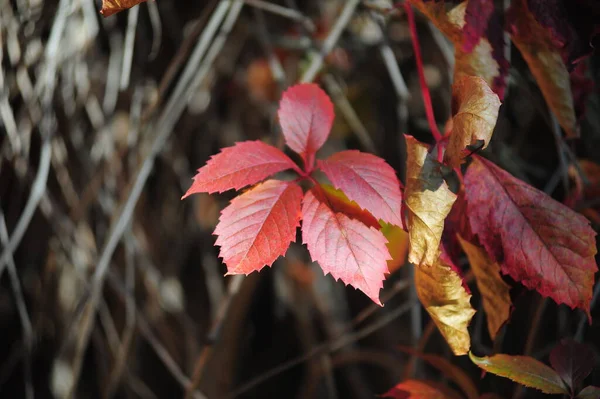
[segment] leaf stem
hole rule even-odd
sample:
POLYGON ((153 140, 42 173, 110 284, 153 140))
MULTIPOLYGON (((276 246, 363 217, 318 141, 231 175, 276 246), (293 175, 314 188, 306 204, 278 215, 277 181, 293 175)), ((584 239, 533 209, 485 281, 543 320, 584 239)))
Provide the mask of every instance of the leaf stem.
POLYGON ((419 80, 427 118, 433 136, 436 142, 441 140, 442 136, 436 124, 429 90, 425 78, 422 59, 420 46, 418 38, 415 20, 411 5, 406 0, 403 4, 407 17, 417 66, 417 70, 419 75, 419 80))

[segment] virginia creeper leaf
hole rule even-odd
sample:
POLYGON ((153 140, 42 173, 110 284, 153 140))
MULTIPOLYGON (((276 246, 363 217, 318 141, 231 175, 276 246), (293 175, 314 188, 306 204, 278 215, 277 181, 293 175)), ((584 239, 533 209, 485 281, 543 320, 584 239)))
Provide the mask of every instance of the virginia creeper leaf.
POLYGON ((102 8, 100 12, 104 17, 108 17, 114 14, 130 8, 135 6, 147 0, 102 0, 102 8))
POLYGON ((408 233, 401 228, 401 227, 389 224, 383 224, 381 230, 383 234, 388 241, 387 247, 390 253, 392 259, 388 261, 387 265, 390 273, 393 273, 406 263, 409 243, 408 233))
POLYGON ((497 95, 493 92, 482 78, 473 76, 465 76, 460 78, 453 84, 452 93, 453 108, 457 108, 452 123, 453 128, 445 154, 444 161, 453 167, 459 166, 472 151, 469 147, 475 146, 485 149, 489 143, 493 133, 501 103, 497 95))
POLYGON ((568 390, 558 374, 553 369, 531 357, 527 356, 512 356, 503 354, 499 354, 491 356, 478 357, 469 352, 470 359, 478 366, 486 371, 499 376, 504 377, 528 387, 537 389, 545 393, 552 394, 569 394, 568 390))
POLYGON ((429 314, 446 340, 455 355, 462 355, 467 354, 470 348, 470 337, 467 328, 475 312, 470 303, 471 296, 463 287, 461 277, 439 257, 436 262, 432 264, 415 268, 415 281, 417 294, 422 304, 429 314))
POLYGON ((328 184, 320 184, 327 199, 329 207, 336 213, 343 213, 353 219, 357 219, 369 227, 373 227, 379 229, 381 226, 377 219, 369 212, 361 208, 356 202, 352 201, 345 195, 343 191, 339 190, 328 184))
POLYGON ((212 156, 205 166, 199 169, 193 183, 182 199, 194 193, 206 192, 210 193, 226 191, 232 189, 238 190, 243 187, 257 183, 274 174, 295 167, 294 162, 286 155, 278 149, 260 141, 246 141, 237 143, 233 146, 225 148, 218 154, 212 156))
POLYGON ((330 132, 334 118, 333 105, 327 95, 318 85, 305 83, 292 86, 283 93, 278 112, 278 116, 287 145, 293 150, 302 156, 305 162, 305 167, 312 168, 315 155, 317 151, 325 142, 330 132))
POLYGON ((550 364, 568 386, 574 389, 580 386, 583 381, 591 372, 595 364, 595 356, 592 348, 585 344, 579 343, 569 338, 563 340, 550 352, 550 364))
POLYGON ((446 218, 444 224, 444 230, 442 236, 442 244, 444 251, 451 261, 456 264, 460 263, 460 258, 463 252, 462 247, 458 239, 458 235, 471 242, 476 242, 475 235, 472 233, 467 214, 467 204, 463 188, 457 194, 457 200, 455 201, 449 214, 446 218))
POLYGON ((573 99, 570 84, 569 73, 561 55, 560 50, 553 40, 552 33, 538 22, 530 10, 528 0, 514 0, 507 13, 507 17, 512 40, 522 54, 538 84, 548 105, 555 115, 559 123, 569 137, 579 137, 579 130, 575 114, 573 99))
POLYGON ((390 397, 396 399, 461 399, 460 395, 450 388, 439 383, 431 381, 407 380, 400 383, 383 395, 383 397, 390 397))
POLYGON ((580 391, 578 395, 577 394, 576 399, 600 399, 600 387, 592 386, 588 386, 580 391))
POLYGON ((408 211, 407 218, 409 237, 409 250, 408 261, 417 265, 425 264, 430 265, 437 261, 441 238, 444 227, 444 220, 449 213, 456 198, 455 194, 450 191, 441 173, 439 163, 435 160, 435 156, 428 153, 428 147, 410 136, 405 136, 407 147, 407 165, 405 194, 405 203, 408 211))
POLYGON ((394 225, 402 226, 401 209, 402 195, 400 189, 400 184, 395 172, 384 160, 374 155, 354 150, 337 152, 324 161, 318 161, 318 165, 335 187, 343 191, 348 197, 377 218, 394 225))
POLYGON ((330 273, 333 277, 362 291, 377 304, 382 305, 379 299, 379 292, 382 287, 387 272, 387 261, 391 259, 389 252, 386 246, 387 241, 380 231, 372 227, 368 227, 359 221, 351 218, 342 213, 335 213, 328 204, 326 198, 314 187, 305 194, 302 210, 303 217, 302 232, 303 241, 307 246, 312 260, 318 262, 325 274, 330 273))
POLYGON ((254 271, 259 271, 265 266, 270 266, 280 256, 285 255, 291 241, 295 240, 296 232, 301 216, 300 210, 303 193, 301 188, 295 183, 276 180, 267 180, 235 198, 231 202, 221 213, 220 221, 213 233, 218 236, 215 244, 221 247, 220 254, 227 266, 227 275, 238 274, 248 274, 254 271))
POLYGON ((403 346, 399 346, 399 349, 414 356, 418 357, 440 371, 447 378, 453 381, 461 389, 468 399, 479 399, 479 393, 477 388, 470 376, 462 369, 445 358, 436 354, 424 353, 418 351, 410 347, 403 346))
POLYGON ((595 234, 585 218, 533 187, 515 178, 492 163, 480 157, 475 157, 464 178, 471 227, 491 257, 501 265, 502 272, 509 275, 529 288, 535 290, 559 303, 564 303, 573 308, 578 307, 584 310, 591 320, 589 309, 595 273, 598 269, 593 258, 596 253, 595 234))
POLYGON ((453 42, 455 51, 455 61, 454 82, 462 76, 478 76, 484 79, 492 89, 502 100, 506 84, 505 79, 509 66, 504 54, 504 45, 503 30, 498 13, 493 10, 492 0, 477 0, 463 1, 456 5, 443 1, 409 0, 416 8, 429 18, 434 25, 453 42), (472 26, 476 21, 479 26, 472 26))
POLYGON ((460 242, 464 251, 468 258, 472 270, 475 276, 477 285, 482 297, 483 306, 486 313, 488 329, 492 340, 494 340, 498 331, 508 319, 510 313, 511 303, 509 292, 511 287, 504 282, 500 275, 500 266, 495 262, 490 259, 484 249, 469 242, 458 236, 460 242))

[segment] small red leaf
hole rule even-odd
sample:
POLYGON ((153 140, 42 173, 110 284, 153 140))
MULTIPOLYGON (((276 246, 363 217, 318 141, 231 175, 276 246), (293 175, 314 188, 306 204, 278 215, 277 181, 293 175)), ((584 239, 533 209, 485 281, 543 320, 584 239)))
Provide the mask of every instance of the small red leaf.
POLYGON ((205 166, 199 169, 192 185, 182 199, 194 193, 206 192, 210 193, 226 191, 232 189, 237 189, 257 183, 274 174, 284 170, 297 167, 293 161, 286 155, 278 149, 260 141, 237 142, 234 146, 225 148, 218 154, 212 156, 205 166))
POLYGON ((319 263, 325 274, 329 273, 336 279, 341 279, 345 284, 349 284, 362 291, 377 304, 382 305, 379 299, 379 292, 383 285, 386 273, 388 273, 387 262, 391 257, 386 246, 387 241, 381 232, 341 213, 335 213, 328 205, 324 196, 314 188, 307 192, 304 198, 302 211, 303 217, 302 231, 303 241, 307 246, 313 260, 319 263))
POLYGON ((265 266, 269 266, 280 256, 284 256, 290 243, 296 236, 296 228, 299 224, 301 213, 302 189, 295 183, 276 180, 268 180, 232 200, 230 205, 222 211, 219 223, 213 233, 218 236, 215 244, 221 247, 220 254, 227 266, 228 274, 248 274, 254 271, 259 271, 265 266))
POLYGON ((343 191, 349 199, 354 201, 361 207, 367 210, 377 218, 394 225, 402 226, 401 211, 402 195, 400 189, 400 184, 395 172, 384 160, 374 155, 354 150, 349 150, 336 153, 324 161, 318 161, 319 166, 335 187, 343 191))
POLYGON ((490 18, 494 11, 494 4, 493 0, 469 0, 466 6, 465 14, 464 18, 465 24, 463 28, 463 37, 462 50, 468 53, 472 52, 475 47, 486 32, 490 18))
POLYGON ((461 399, 460 395, 450 388, 442 384, 431 381, 407 380, 400 383, 382 396, 397 399, 461 399))
POLYGON ((579 343, 569 338, 562 340, 560 344, 555 347, 550 354, 550 364, 561 377, 566 384, 573 389, 577 388, 591 372, 595 363, 595 358, 593 350, 588 345, 579 343))
POLYGON ((531 186, 515 178, 492 163, 480 157, 475 157, 465 176, 465 188, 471 226, 492 258, 501 264, 502 272, 510 275, 525 286, 553 299, 558 303, 564 303, 573 308, 578 307, 584 310, 590 318, 589 310, 595 273, 598 269, 593 258, 596 253, 595 234, 585 218, 531 186))
POLYGON ((283 93, 278 112, 278 116, 287 145, 293 150, 302 156, 305 162, 305 167, 312 168, 315 154, 324 143, 329 135, 334 119, 333 105, 325 92, 317 84, 299 84, 291 87, 283 93))

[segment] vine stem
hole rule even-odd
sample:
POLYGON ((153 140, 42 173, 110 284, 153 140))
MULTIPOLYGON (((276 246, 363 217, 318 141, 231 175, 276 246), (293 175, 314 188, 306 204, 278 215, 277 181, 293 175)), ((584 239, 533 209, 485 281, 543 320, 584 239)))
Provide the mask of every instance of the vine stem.
POLYGON ((403 4, 407 17, 417 66, 418 75, 427 118, 433 136, 436 142, 439 142, 442 138, 442 136, 435 121, 430 93, 426 83, 420 46, 416 26, 414 15, 411 6, 406 0, 403 4))

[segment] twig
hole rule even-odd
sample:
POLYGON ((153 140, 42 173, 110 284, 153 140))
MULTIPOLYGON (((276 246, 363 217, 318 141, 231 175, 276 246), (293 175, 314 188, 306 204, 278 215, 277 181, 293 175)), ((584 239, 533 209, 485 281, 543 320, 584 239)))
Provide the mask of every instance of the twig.
POLYGON ((333 101, 338 107, 354 133, 365 149, 369 152, 375 154, 377 151, 374 143, 365 127, 347 98, 344 94, 340 86, 331 74, 325 74, 322 78, 323 82, 332 96, 333 101))
MULTIPOLYGON (((109 269, 110 261, 115 250, 130 222, 134 210, 143 188, 153 168, 156 156, 163 148, 175 124, 185 108, 190 94, 194 92, 205 76, 212 62, 221 49, 231 27, 239 15, 243 3, 237 0, 227 14, 232 1, 223 1, 217 6, 186 67, 155 128, 156 132, 152 146, 137 174, 122 208, 114 222, 108 239, 102 252, 92 280, 89 298, 85 307, 81 329, 77 343, 77 351, 83 352, 87 346, 90 334, 95 321, 95 310, 100 299, 105 278, 109 269), (199 63, 207 50, 209 42, 216 32, 221 22, 227 16, 220 35, 213 43, 206 58, 209 62, 199 63)), ((70 398, 73 394, 81 371, 81 362, 73 366, 74 378, 70 398)))
POLYGON ((302 23, 305 29, 311 32, 315 32, 315 27, 312 21, 307 17, 300 12, 291 8, 289 8, 276 4, 265 1, 259 0, 244 0, 244 3, 256 8, 261 9, 268 12, 302 23))
POLYGON ((162 25, 159 10, 158 12, 158 7, 155 1, 150 1, 146 3, 148 7, 149 15, 153 33, 152 43, 151 50, 148 56, 149 60, 153 60, 157 55, 160 49, 162 41, 162 25))
POLYGON ((140 7, 133 7, 128 10, 128 23, 125 38, 122 67, 120 79, 120 90, 123 91, 127 89, 129 85, 134 49, 136 30, 140 7))
POLYGON ((289 360, 267 371, 261 375, 245 383, 229 395, 228 398, 232 398, 237 396, 294 367, 316 356, 326 353, 333 353, 343 347, 366 337, 409 311, 412 305, 410 303, 399 307, 367 326, 354 333, 348 334, 343 334, 339 337, 328 341, 314 348, 305 354, 289 360))
MULTIPOLYGON (((27 399, 34 399, 34 392, 32 378, 31 359, 33 347, 34 334, 31 322, 21 288, 13 257, 10 256, 8 262, 8 271, 19 316, 21 320, 21 324, 23 336, 24 348, 25 346, 24 363, 25 395, 27 399)), ((5 221, 4 214, 0 208, 0 240, 3 246, 7 245, 9 239, 5 221)))
POLYGON ((302 83, 308 83, 313 81, 322 67, 326 56, 331 52, 337 43, 341 35, 341 34, 348 24, 357 6, 360 2, 360 0, 347 0, 343 9, 324 42, 320 52, 313 57, 311 62, 299 81, 302 83))
POLYGON ((430 93, 427 84, 424 73, 423 64, 415 20, 413 11, 409 2, 405 2, 403 5, 406 12, 410 30, 417 67, 423 100, 428 121, 430 126, 431 132, 436 142, 441 140, 442 136, 438 128, 433 111, 430 93))

